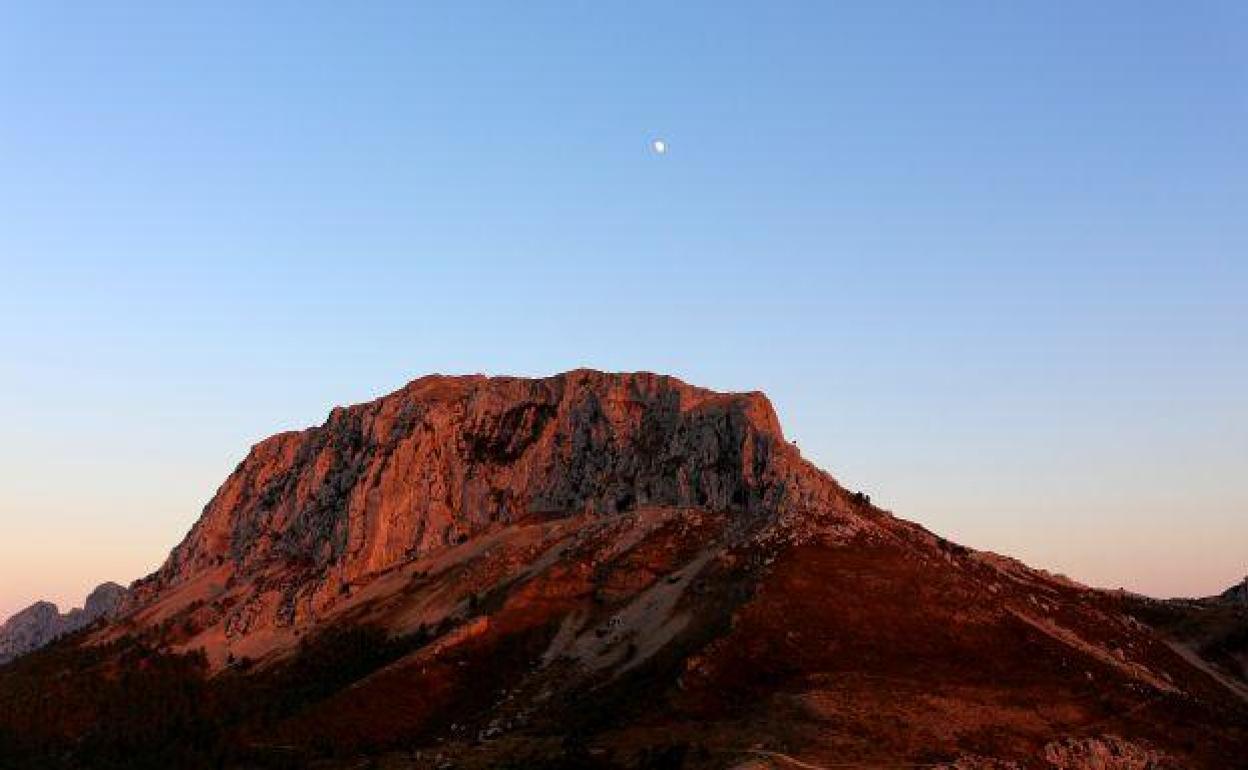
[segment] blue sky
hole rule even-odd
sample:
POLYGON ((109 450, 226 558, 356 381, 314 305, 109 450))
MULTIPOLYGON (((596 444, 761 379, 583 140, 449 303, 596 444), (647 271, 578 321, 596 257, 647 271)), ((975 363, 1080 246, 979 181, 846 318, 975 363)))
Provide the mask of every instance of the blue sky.
POLYGON ((1093 583, 1169 595, 1213 593, 1248 571, 1248 8, 1241 3, 447 3, 0 3, 0 526, 0 616, 40 596, 73 602, 101 579, 131 580, 156 566, 251 444, 274 431, 319 423, 332 405, 369 399, 427 371, 547 374, 579 366, 665 371, 715 389, 766 389, 804 454, 883 504, 946 535, 1093 583), (671 144, 664 157, 647 152, 655 136, 671 144))

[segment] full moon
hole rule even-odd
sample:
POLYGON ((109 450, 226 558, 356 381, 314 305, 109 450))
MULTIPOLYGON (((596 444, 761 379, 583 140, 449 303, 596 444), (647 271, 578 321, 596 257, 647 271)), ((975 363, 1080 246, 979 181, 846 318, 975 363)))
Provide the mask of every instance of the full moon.
POLYGON ((661 155, 666 153, 667 149, 667 143, 661 139, 654 139, 651 144, 653 152, 661 155))

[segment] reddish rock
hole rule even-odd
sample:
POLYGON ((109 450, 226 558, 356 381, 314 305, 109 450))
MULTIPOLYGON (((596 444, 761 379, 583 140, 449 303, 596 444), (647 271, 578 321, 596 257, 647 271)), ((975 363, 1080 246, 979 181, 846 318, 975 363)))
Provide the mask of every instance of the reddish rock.
POLYGON ((279 588, 260 613, 281 626, 336 596, 340 587, 471 538, 494 527, 528 519, 616 513, 644 507, 702 508, 745 515, 779 511, 783 506, 835 505, 842 495, 832 480, 802 461, 784 438, 772 406, 761 393, 719 394, 654 374, 610 374, 581 370, 545 379, 428 376, 371 403, 333 410, 324 426, 277 435, 256 445, 208 504, 199 522, 156 575, 137 587, 127 607, 139 608, 206 574, 244 582, 261 575, 278 575, 279 588))

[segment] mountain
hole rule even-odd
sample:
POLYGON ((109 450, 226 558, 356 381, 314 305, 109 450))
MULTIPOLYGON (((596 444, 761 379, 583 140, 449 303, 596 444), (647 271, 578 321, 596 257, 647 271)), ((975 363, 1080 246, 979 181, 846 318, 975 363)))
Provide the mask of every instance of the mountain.
POLYGON ((61 636, 86 627, 98 620, 112 615, 119 607, 127 590, 116 583, 108 582, 99 586, 89 594, 83 608, 75 608, 62 615, 57 606, 49 602, 38 602, 12 616, 0 629, 0 665, 41 647, 61 636))
POLYGON ((1245 579, 1228 589, 1220 595, 1220 598, 1225 601, 1248 605, 1248 576, 1245 579))
POLYGON ((1248 767, 1248 683, 1142 616, 1152 605, 1085 587, 1001 556, 965 548, 889 514, 801 458, 762 393, 719 394, 665 376, 576 371, 543 379, 430 376, 370 403, 334 410, 322 426, 275 436, 251 448, 159 571, 133 586, 114 622, 0 668, 0 754, 45 767, 583 767, 624 768, 941 767, 959 770, 1209 768, 1248 767))
POLYGON ((821 473, 803 463, 783 438, 774 411, 762 394, 722 395, 654 375, 615 376, 583 371, 543 380, 427 377, 371 404, 333 411, 324 427, 278 435, 257 445, 223 485, 193 529, 157 574, 135 586, 129 604, 142 624, 183 610, 188 601, 213 599, 196 617, 197 632, 186 643, 205 646, 214 665, 230 653, 260 657, 292 644, 300 627, 341 610, 352 590, 393 569, 449 548, 537 523, 614 521, 620 514, 639 511, 775 512, 798 501, 830 507, 840 490, 821 473))

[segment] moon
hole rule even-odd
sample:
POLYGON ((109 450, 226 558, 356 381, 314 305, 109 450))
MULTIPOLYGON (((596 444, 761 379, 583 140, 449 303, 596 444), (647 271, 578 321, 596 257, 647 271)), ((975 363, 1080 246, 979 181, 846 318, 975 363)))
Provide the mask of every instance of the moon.
POLYGON ((651 142, 651 149, 655 154, 662 155, 666 153, 668 148, 667 141, 657 138, 651 142))

